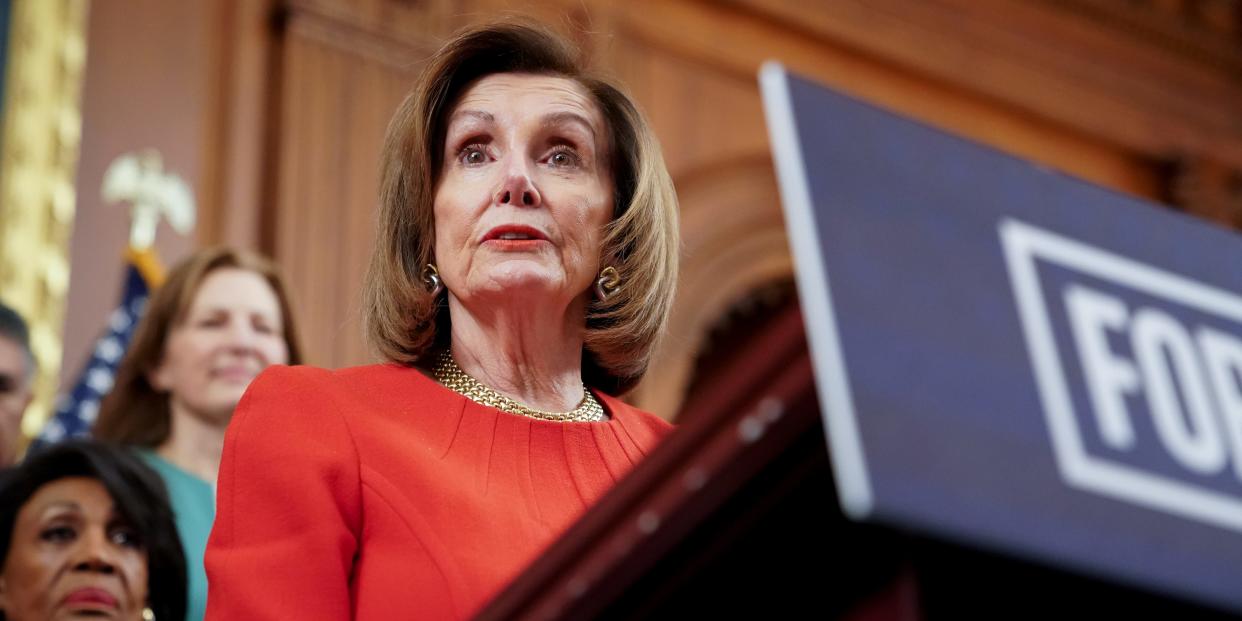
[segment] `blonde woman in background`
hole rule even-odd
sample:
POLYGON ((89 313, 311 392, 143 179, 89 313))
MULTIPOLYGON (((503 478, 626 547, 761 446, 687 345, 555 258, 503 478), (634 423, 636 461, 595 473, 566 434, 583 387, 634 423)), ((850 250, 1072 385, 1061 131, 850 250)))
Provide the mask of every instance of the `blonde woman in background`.
POLYGON ((196 252, 173 268, 164 284, 153 295, 118 371, 115 387, 104 400, 93 433, 98 438, 138 448, 141 456, 159 473, 167 487, 185 553, 189 583, 187 621, 203 619, 208 589, 202 559, 215 513, 215 489, 225 431, 240 398, 253 379, 270 364, 299 364, 301 357, 287 292, 277 268, 269 260, 248 252, 224 248, 213 248, 196 252))

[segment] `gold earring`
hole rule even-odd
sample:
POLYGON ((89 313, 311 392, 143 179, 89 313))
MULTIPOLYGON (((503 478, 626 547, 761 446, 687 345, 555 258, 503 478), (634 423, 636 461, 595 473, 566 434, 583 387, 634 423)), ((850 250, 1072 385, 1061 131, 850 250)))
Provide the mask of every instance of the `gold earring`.
POLYGON ((615 268, 611 266, 607 266, 600 272, 594 288, 598 300, 605 301, 610 297, 620 290, 621 279, 619 274, 615 268))
POLYGON ((431 263, 427 263, 424 268, 421 276, 424 283, 433 297, 438 296, 444 289, 443 284, 439 276, 436 266, 431 263))
POLYGON ((152 609, 148 606, 142 610, 142 619, 145 621, 155 621, 156 617, 152 609))

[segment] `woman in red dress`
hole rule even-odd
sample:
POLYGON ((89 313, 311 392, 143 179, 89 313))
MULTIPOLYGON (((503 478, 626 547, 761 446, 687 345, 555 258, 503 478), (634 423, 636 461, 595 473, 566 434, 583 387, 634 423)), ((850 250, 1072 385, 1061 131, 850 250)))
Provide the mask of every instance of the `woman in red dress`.
POLYGON ((333 371, 304 367, 272 367, 252 384, 229 425, 219 474, 218 509, 207 552, 208 619, 459 619, 474 614, 650 450, 671 426, 612 397, 639 381, 665 324, 675 283, 678 245, 676 198, 657 143, 637 108, 618 88, 588 71, 570 45, 536 25, 505 23, 471 29, 451 40, 434 57, 391 123, 384 148, 377 241, 366 285, 364 311, 369 339, 388 363, 333 371))

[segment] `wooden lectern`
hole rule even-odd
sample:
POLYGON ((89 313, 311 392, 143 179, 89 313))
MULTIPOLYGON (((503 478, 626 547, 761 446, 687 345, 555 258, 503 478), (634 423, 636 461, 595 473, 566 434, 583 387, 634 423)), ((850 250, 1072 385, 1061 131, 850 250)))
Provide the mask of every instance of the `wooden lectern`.
POLYGON ((838 508, 799 307, 793 300, 745 338, 716 373, 711 386, 691 396, 678 430, 479 614, 480 621, 506 620, 659 619, 841 619, 849 621, 911 621, 977 618, 1083 618, 1083 614, 1114 618, 1227 619, 1231 616, 1182 601, 912 533, 890 526, 847 521, 838 508))

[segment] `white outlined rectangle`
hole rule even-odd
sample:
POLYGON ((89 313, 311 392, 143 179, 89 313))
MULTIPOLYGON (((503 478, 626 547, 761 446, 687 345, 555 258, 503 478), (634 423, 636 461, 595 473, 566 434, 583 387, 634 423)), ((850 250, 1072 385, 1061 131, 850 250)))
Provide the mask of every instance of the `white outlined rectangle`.
POLYGON ((1008 217, 998 225, 1007 266, 1058 465, 1064 480, 1073 487, 1242 533, 1242 499, 1121 463, 1112 462, 1087 453, 1080 436, 1067 379, 1055 341, 1047 305, 1039 281, 1037 260, 1057 265, 1242 324, 1242 296, 1086 244, 1008 217))

